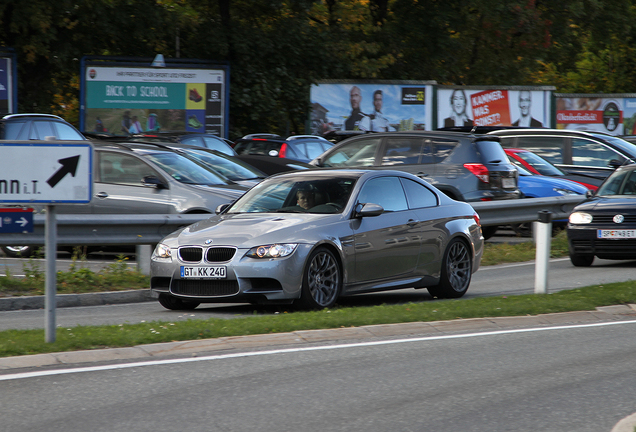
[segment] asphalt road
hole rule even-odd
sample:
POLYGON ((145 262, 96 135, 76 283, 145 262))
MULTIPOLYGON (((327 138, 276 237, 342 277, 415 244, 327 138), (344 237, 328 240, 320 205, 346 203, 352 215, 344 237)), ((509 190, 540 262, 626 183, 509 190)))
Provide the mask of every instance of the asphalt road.
POLYGON ((176 358, 137 363, 91 364, 88 368, 63 366, 46 370, 33 369, 34 376, 8 373, 0 377, 0 401, 3 431, 48 432, 89 430, 94 432, 233 431, 462 431, 481 432, 506 431, 587 432, 610 431, 618 421, 636 411, 636 376, 633 372, 636 352, 635 321, 620 322, 467 333, 458 332, 441 336, 368 342, 361 340, 305 347, 269 348, 265 351, 245 351, 197 357, 176 358))
MULTIPOLYGON (((159 321, 178 321, 191 319, 230 318, 258 313, 270 314, 283 311, 285 308, 274 306, 256 306, 241 304, 204 304, 192 311, 168 311, 153 301, 145 303, 84 307, 62 308, 56 309, 56 322, 59 327, 72 327, 78 325, 97 325, 159 321)), ((579 268, 572 266, 568 258, 552 259, 549 266, 548 292, 591 285, 636 279, 636 261, 620 261, 596 260, 593 266, 588 268, 579 268)), ((471 285, 464 299, 501 295, 530 294, 534 292, 535 267, 533 262, 482 267, 473 277, 471 285)), ((340 299, 339 304, 349 306, 366 306, 424 301, 433 301, 427 290, 406 289, 402 290, 361 295, 340 299)), ((15 329, 44 328, 45 323, 44 310, 0 311, 0 330, 15 329)))

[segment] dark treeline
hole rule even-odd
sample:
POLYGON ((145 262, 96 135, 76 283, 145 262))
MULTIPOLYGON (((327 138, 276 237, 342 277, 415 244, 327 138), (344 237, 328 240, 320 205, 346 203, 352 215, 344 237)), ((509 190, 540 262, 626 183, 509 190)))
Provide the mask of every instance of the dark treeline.
POLYGON ((636 1, 561 0, 379 0, 74 0, 5 0, 0 3, 0 47, 14 48, 18 56, 19 112, 56 113, 77 124, 80 62, 82 55, 153 57, 159 52, 165 56, 230 62, 230 139, 251 132, 274 132, 303 131, 309 106, 309 85, 323 79, 434 80, 441 84, 484 85, 553 85, 562 93, 631 93, 636 91, 635 39, 636 1))

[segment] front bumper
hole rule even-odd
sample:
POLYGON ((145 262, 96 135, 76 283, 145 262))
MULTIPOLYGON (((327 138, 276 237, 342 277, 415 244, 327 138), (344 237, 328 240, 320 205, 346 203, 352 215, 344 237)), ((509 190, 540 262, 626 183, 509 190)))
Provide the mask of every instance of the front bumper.
MULTIPOLYGON (((576 225, 568 224, 567 233, 569 249, 570 255, 592 255, 604 259, 613 259, 617 260, 636 259, 636 239, 601 239, 597 238, 597 231, 602 229, 613 230, 617 230, 616 226, 584 225, 576 225)), ((623 229, 636 229, 633 225, 623 229)))

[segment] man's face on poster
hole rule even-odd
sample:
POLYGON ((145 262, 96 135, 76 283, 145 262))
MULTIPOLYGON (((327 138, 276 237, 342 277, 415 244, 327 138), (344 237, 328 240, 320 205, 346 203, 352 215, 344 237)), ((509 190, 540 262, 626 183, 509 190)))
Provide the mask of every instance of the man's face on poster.
POLYGON ((359 88, 355 87, 351 89, 350 94, 350 101, 352 109, 359 109, 362 97, 361 98, 361 93, 359 88))
POLYGON ((383 103, 383 95, 379 93, 378 93, 374 95, 374 102, 373 100, 374 107, 377 112, 381 112, 383 103))
POLYGON ((519 95, 519 105, 520 111, 522 116, 528 116, 530 112, 531 102, 531 97, 530 92, 526 91, 522 91, 519 95))

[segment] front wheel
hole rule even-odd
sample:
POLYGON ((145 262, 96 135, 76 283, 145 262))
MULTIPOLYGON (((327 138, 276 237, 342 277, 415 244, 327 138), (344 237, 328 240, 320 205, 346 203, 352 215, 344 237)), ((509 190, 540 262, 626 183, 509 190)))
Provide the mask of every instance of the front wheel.
POLYGON ((440 282, 437 286, 428 288, 429 293, 434 297, 443 298, 458 298, 463 296, 466 292, 469 286, 472 275, 472 261, 470 252, 466 243, 459 239, 454 239, 449 244, 446 249, 442 263, 441 276, 440 282))
POLYGON ((319 309, 328 308, 334 306, 342 288, 342 276, 339 263, 334 254, 328 248, 320 247, 312 252, 307 262, 304 272, 300 301, 299 302, 302 306, 312 309, 319 309))
POLYGON ((587 267, 591 266, 596 256, 592 255, 572 254, 570 254, 570 258, 571 262, 574 266, 581 267, 587 267))
POLYGON ((34 253, 36 248, 32 246, 2 246, 1 248, 7 257, 11 257, 16 258, 22 257, 26 258, 32 256, 34 253))
POLYGON ((192 301, 185 301, 170 295, 166 294, 160 294, 158 300, 161 305, 165 308, 171 310, 193 310, 201 303, 192 301))

